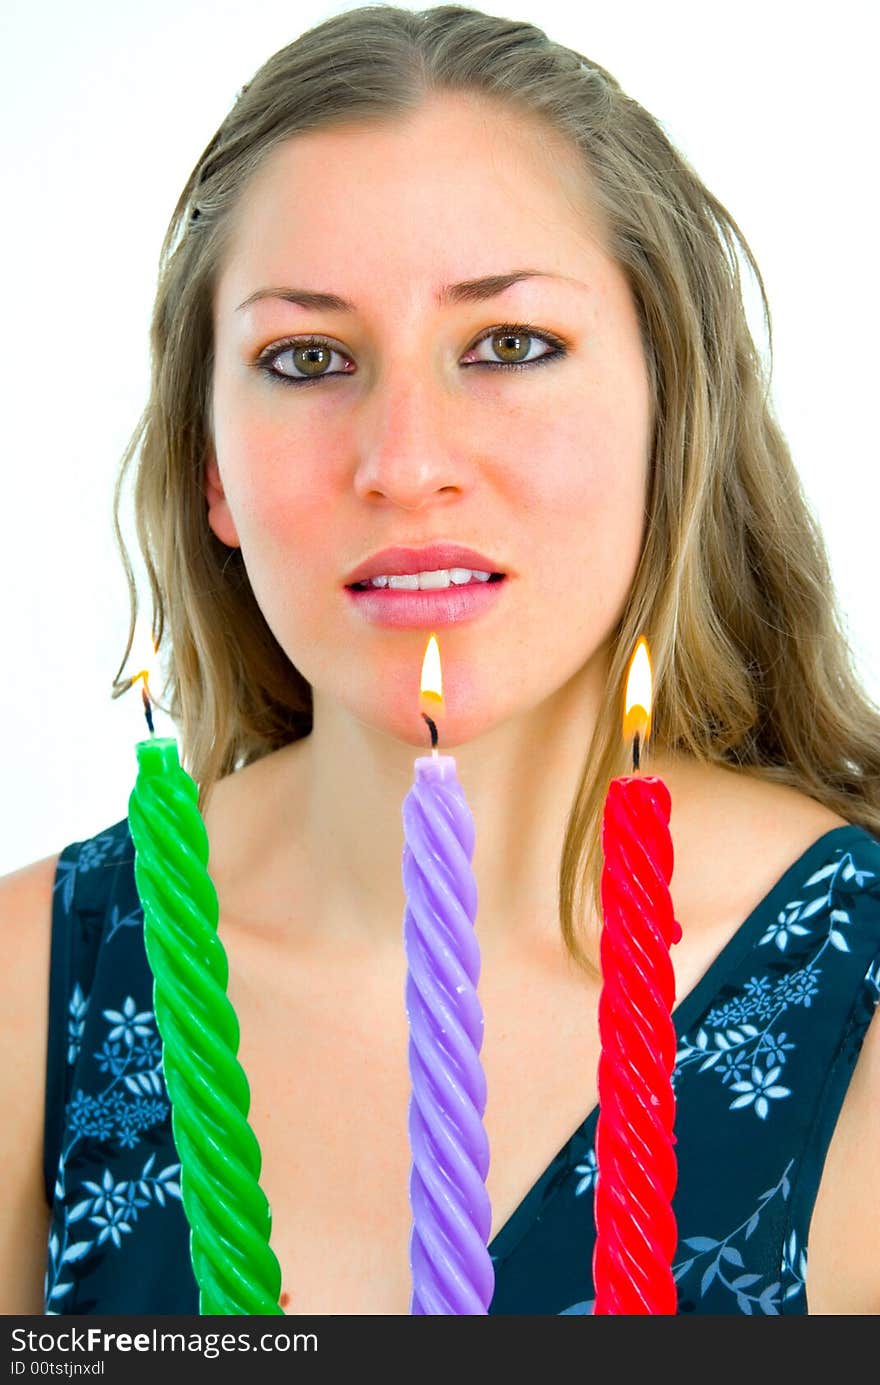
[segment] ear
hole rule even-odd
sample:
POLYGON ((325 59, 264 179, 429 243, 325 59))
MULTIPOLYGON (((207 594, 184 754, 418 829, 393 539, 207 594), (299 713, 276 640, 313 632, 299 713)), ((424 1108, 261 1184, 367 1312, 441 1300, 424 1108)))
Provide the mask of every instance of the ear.
POLYGON ((207 517, 210 528, 223 543, 232 548, 240 547, 240 540, 223 489, 216 458, 211 452, 206 458, 204 486, 207 503, 207 517))

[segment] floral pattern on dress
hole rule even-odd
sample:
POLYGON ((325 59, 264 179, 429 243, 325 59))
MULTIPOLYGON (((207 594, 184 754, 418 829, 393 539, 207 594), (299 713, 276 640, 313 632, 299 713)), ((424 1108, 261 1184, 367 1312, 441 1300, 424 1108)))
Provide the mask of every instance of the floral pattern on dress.
MULTIPOLYGON (((764 930, 756 947, 784 953, 796 942, 803 954, 798 966, 777 976, 770 971, 749 977, 734 994, 710 1009, 694 1033, 681 1035, 672 1080, 675 1091, 689 1069, 727 1086, 732 1097, 727 1109, 768 1123, 777 1104, 793 1096, 785 1080, 786 1065, 797 1046, 782 1023, 795 1006, 809 1009, 830 977, 837 955, 851 952, 846 931, 852 923, 850 910, 838 896, 840 883, 854 881, 861 888, 877 873, 857 867, 851 851, 844 852, 839 859, 812 873, 764 930)), ((711 1227, 712 1234, 690 1234, 690 1228, 680 1227, 679 1251, 671 1266, 681 1302, 684 1292, 701 1300, 713 1286, 726 1290, 742 1314, 779 1315, 781 1306, 805 1293, 807 1249, 796 1228, 788 1234, 779 1263, 772 1274, 749 1261, 749 1242, 771 1205, 789 1199, 796 1160, 789 1159, 774 1185, 759 1194, 744 1216, 729 1228, 711 1227)), ((597 1172, 595 1149, 591 1148, 574 1170, 574 1197, 595 1188, 597 1172)), ((880 996, 880 960, 874 960, 864 976, 865 1026, 880 996)), ((563 1310, 564 1315, 592 1314, 595 1299, 580 1301, 563 1310)))
POLYGON ((711 1071, 736 1094, 730 1104, 730 1110, 750 1110, 758 1119, 767 1120, 774 1102, 790 1097, 792 1091, 781 1081, 788 1054, 796 1047, 779 1026, 785 1013, 795 1006, 809 1008, 820 989, 823 966, 833 965, 833 951, 850 952, 844 929, 851 924, 850 912, 835 899, 838 882, 855 878, 860 886, 875 876, 873 871, 858 870, 849 851, 838 860, 811 874, 799 894, 825 881, 825 887, 809 898, 789 900, 759 940, 758 947, 774 946, 784 953, 791 938, 815 937, 815 946, 801 967, 776 979, 768 975, 751 977, 738 997, 710 1011, 692 1039, 682 1036, 676 1058, 673 1088, 688 1065, 698 1064, 698 1072, 711 1071))
POLYGON ((55 894, 60 891, 64 913, 70 915, 73 908, 76 877, 113 861, 123 860, 132 850, 131 840, 127 833, 120 833, 110 830, 79 844, 79 851, 65 859, 59 859, 54 886, 55 894))
MULTIPOLYGON (((44 1315, 65 1313, 65 1300, 75 1285, 69 1268, 102 1252, 101 1247, 122 1249, 124 1237, 132 1235, 141 1213, 166 1207, 169 1199, 180 1199, 179 1163, 174 1162, 158 1168, 155 1150, 134 1168, 122 1168, 124 1152, 135 1149, 148 1133, 165 1124, 170 1112, 163 1076, 161 1046, 152 1009, 138 1006, 133 996, 125 994, 116 1007, 102 1009, 105 1033, 89 1055, 98 1072, 108 1079, 94 1092, 75 1086, 68 1102, 65 1139, 57 1164, 54 1191, 55 1216, 49 1240, 44 1289, 44 1315), (101 1166, 100 1179, 81 1179, 70 1169, 79 1150, 87 1146, 101 1166)), ((108 833, 84 844, 77 858, 60 862, 55 884, 65 917, 73 913, 76 871, 89 872, 113 859, 121 859, 131 842, 108 833)), ((77 979, 68 1003, 66 1066, 82 1072, 82 1047, 90 1000, 77 979)), ((143 915, 139 909, 121 921, 116 907, 111 912, 105 941, 109 944, 121 926, 135 921, 142 926, 143 915)))
MULTIPOLYGON (((671 1267, 678 1291, 678 1312, 772 1315, 807 1312, 805 1285, 816 1151, 807 1152, 790 1113, 814 1110, 817 1073, 828 1076, 833 1050, 815 1048, 820 1020, 845 1059, 834 1087, 839 1096, 880 996, 880 854, 876 840, 855 827, 813 849, 803 870, 795 863, 730 942, 706 977, 682 1003, 674 1074, 680 1180, 674 1197, 679 1241, 671 1267), (860 841, 873 869, 856 866, 860 841)), ((143 947, 143 916, 134 886, 132 841, 125 822, 64 854, 56 878, 56 926, 69 926, 72 968, 67 991, 54 1016, 53 1051, 67 1079, 62 1100, 50 1112, 61 1123, 47 1148, 47 1178, 56 1169, 45 1291, 47 1313, 118 1311, 198 1311, 180 1195, 179 1173, 152 1001, 152 978, 143 947), (139 1279, 146 1260, 152 1265, 148 1284, 139 1279)), ((592 1207, 597 1175, 593 1111, 548 1165, 490 1247, 497 1283, 490 1313, 592 1314, 592 1207)))

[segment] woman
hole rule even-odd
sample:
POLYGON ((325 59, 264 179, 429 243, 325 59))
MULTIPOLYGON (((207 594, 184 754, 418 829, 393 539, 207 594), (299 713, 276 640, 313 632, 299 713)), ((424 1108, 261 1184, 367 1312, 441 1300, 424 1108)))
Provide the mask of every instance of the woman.
MULTIPOLYGON (((426 734, 415 693, 427 634, 440 638, 446 699, 441 741, 454 752, 476 823, 480 951, 496 1313, 590 1312, 598 998, 599 821, 608 779, 629 769, 620 723, 620 690, 638 635, 649 636, 655 675, 654 730, 644 768, 666 780, 673 802, 676 1009, 679 1311, 872 1313, 880 1310, 872 1165, 880 1106, 880 1031, 872 1024, 880 954, 880 717, 856 682, 837 615, 824 547, 774 416, 741 303, 737 248, 761 278, 736 224, 645 113, 605 71, 526 24, 446 5, 419 13, 370 7, 331 18, 271 58, 245 88, 186 182, 165 241, 153 327, 153 393, 119 475, 138 454, 135 504, 160 638, 168 637, 170 701, 204 816, 263 1174, 287 1312, 403 1314, 410 1305, 405 964, 401 946, 400 807, 426 734)), ((61 1313, 197 1312, 126 820, 2 883, 11 1043, 2 1166, 14 1215, 2 1252, 7 1312, 42 1311, 61 1313), (32 1100, 47 1071, 46 1127, 32 1100)))

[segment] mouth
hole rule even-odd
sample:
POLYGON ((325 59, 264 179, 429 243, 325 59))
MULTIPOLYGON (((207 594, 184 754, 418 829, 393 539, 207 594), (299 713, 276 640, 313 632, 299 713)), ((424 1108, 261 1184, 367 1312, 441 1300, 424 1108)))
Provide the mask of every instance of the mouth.
POLYGON ((505 581, 505 574, 481 569, 454 568, 396 574, 381 574, 349 585, 348 591, 384 590, 389 592, 402 591, 436 591, 447 590, 452 586, 460 588, 468 586, 505 581))
POLYGON ((504 587, 508 585, 510 574, 497 568, 493 561, 474 551, 455 545, 435 545, 427 549, 387 549, 370 559, 349 575, 345 588, 353 607, 371 624, 404 628, 438 627, 475 619, 496 604, 504 587))

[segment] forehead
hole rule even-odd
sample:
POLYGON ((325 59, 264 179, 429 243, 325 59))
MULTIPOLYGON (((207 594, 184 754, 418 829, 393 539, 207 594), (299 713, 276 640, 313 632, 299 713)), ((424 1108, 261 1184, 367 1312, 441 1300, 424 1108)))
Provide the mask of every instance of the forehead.
POLYGON ((251 180, 246 193, 251 202, 280 192, 291 177, 315 180, 328 189, 343 183, 353 191, 368 194, 378 176, 384 185, 395 179, 400 190, 432 180, 444 192, 466 187, 474 180, 504 181, 512 176, 551 198, 561 195, 560 179, 583 190, 586 175, 579 151, 541 118, 478 96, 449 93, 428 98, 418 109, 391 118, 345 122, 294 135, 266 155, 251 180))
POLYGON ((471 96, 448 95, 433 99, 406 117, 380 123, 352 123, 293 136, 268 154, 245 187, 235 212, 228 253, 218 288, 221 307, 233 307, 260 284, 292 282, 303 283, 345 279, 360 284, 373 279, 387 289, 392 265, 396 284, 427 285, 533 262, 551 272, 572 273, 584 269, 584 259, 601 251, 602 239, 589 192, 588 172, 577 150, 541 121, 471 96))

